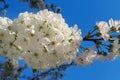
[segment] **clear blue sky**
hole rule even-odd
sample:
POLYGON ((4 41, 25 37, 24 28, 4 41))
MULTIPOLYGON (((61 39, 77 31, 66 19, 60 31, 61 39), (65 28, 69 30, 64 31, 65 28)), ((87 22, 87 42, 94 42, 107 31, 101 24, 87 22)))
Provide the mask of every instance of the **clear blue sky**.
MULTIPOLYGON (((54 3, 62 8, 62 12, 61 12, 67 23, 71 26, 75 25, 73 24, 78 24, 79 28, 83 31, 82 32, 83 37, 86 33, 88 31, 92 29, 96 22, 96 21, 100 21, 103 20, 107 21, 111 18, 115 19, 119 19, 120 21, 120 0, 46 0, 49 1, 52 3, 54 3)), ((75 66, 68 68, 65 72, 65 77, 61 80, 120 80, 120 60, 118 57, 116 60, 112 61, 113 62, 107 61, 102 63, 98 61, 96 61, 91 66, 73 67, 75 66)), ((17 18, 17 17, 20 12, 29 11, 36 11, 31 9, 27 7, 27 4, 17 2, 19 1, 17 0, 7 0, 7 1, 9 4, 10 5, 7 11, 8 11, 7 16, 12 19, 17 18)))

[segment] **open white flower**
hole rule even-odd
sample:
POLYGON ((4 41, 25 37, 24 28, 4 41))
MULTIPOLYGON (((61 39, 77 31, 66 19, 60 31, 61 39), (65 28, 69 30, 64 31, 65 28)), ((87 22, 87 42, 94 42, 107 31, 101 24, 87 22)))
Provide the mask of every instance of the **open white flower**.
POLYGON ((76 64, 79 66, 85 65, 89 65, 93 63, 94 60, 97 55, 97 53, 95 52, 93 47, 91 48, 90 49, 85 51, 85 53, 78 55, 74 62, 76 64))
POLYGON ((110 28, 114 29, 118 32, 120 32, 119 28, 120 30, 120 21, 119 20, 115 20, 115 21, 112 19, 110 19, 109 22, 110 28))
POLYGON ((6 29, 11 23, 12 25, 12 20, 8 19, 10 18, 4 17, 0 17, 0 29, 3 28, 1 29, 6 29))
POLYGON ((110 36, 109 33, 110 28, 109 27, 107 23, 103 21, 99 21, 101 22, 97 22, 96 25, 98 27, 102 37, 104 40, 108 40, 110 36))

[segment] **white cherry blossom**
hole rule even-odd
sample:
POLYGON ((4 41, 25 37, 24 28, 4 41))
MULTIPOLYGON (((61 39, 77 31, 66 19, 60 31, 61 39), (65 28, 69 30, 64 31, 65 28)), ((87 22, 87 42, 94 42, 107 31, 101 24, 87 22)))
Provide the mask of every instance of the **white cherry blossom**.
POLYGON ((108 40, 110 36, 109 35, 109 31, 110 29, 108 25, 105 21, 99 21, 101 22, 97 22, 96 25, 98 28, 100 32, 102 37, 104 40, 108 40))
POLYGON ((119 30, 120 28, 120 20, 115 20, 115 21, 112 19, 110 19, 109 22, 110 28, 114 28, 117 32, 120 32, 119 30))
POLYGON ((85 65, 89 65, 93 63, 94 60, 97 55, 97 53, 95 52, 93 47, 91 48, 88 50, 87 50, 82 54, 78 55, 74 62, 76 64, 79 66, 85 65))

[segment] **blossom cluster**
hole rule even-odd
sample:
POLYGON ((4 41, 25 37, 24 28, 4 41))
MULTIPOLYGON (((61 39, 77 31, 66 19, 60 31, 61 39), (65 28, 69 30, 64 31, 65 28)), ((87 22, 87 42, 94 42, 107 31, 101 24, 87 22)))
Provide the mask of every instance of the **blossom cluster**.
POLYGON ((92 41, 92 39, 95 44, 95 47, 93 47, 84 51, 83 54, 78 55, 75 60, 74 62, 75 64, 80 66, 85 65, 91 65, 95 59, 96 60, 102 61, 109 60, 113 60, 117 57, 116 56, 120 54, 120 21, 118 20, 113 21, 113 19, 110 19, 109 21, 109 25, 107 22, 103 21, 97 22, 95 27, 95 31, 97 31, 96 33, 92 34, 92 32, 88 33, 87 37, 84 38, 92 41), (97 35, 98 37, 97 38, 95 37, 97 39, 94 39, 93 35, 95 36, 97 35), (105 50, 106 47, 107 51, 106 49, 107 52, 103 51, 105 50), (107 45, 104 43, 108 43, 107 45), (105 49, 102 49, 101 48, 102 45, 102 48, 103 48, 105 49), (101 38, 98 38, 99 37, 101 38), (96 49, 98 50, 95 50, 96 49))
POLYGON ((100 32, 101 35, 104 40, 108 40, 110 37, 110 31, 115 32, 113 31, 120 33, 120 21, 119 20, 115 20, 115 21, 112 19, 110 19, 109 21, 109 25, 107 22, 103 21, 98 22, 96 23, 96 27, 100 32))
POLYGON ((69 63, 75 58, 78 51, 80 44, 81 39, 82 41, 81 32, 80 30, 79 30, 77 25, 72 26, 74 27, 70 27, 64 22, 66 21, 62 18, 61 14, 54 13, 47 10, 42 10, 35 14, 26 12, 25 13, 21 13, 18 18, 13 21, 7 18, 4 18, 0 17, 0 54, 16 60, 21 59, 25 61, 28 65, 34 67, 32 68, 41 69, 47 69, 51 67, 55 67, 60 65, 64 63, 65 62, 69 63))
POLYGON ((109 60, 114 60, 116 57, 120 52, 119 53, 120 48, 120 44, 119 41, 120 39, 117 39, 113 42, 113 47, 111 51, 108 55, 104 56, 102 55, 98 55, 96 51, 95 52, 95 47, 89 48, 91 49, 85 50, 85 52, 84 53, 77 56, 74 62, 75 64, 79 66, 86 65, 91 65, 92 64, 94 60, 98 60, 104 62, 102 61, 109 60))
POLYGON ((84 53, 77 56, 74 62, 75 64, 79 66, 86 65, 91 65, 92 64, 94 60, 98 60, 104 62, 102 61, 109 60, 114 60, 116 57, 117 56, 120 54, 120 39, 118 38, 114 40, 113 45, 111 49, 111 52, 108 54, 104 56, 105 55, 101 55, 97 54, 97 51, 95 51, 95 47, 93 47, 89 49, 84 51, 84 53))

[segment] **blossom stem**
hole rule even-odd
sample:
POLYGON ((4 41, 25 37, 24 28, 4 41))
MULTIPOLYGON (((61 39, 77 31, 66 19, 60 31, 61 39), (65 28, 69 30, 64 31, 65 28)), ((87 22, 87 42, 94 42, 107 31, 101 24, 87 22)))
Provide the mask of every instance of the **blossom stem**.
POLYGON ((104 40, 103 38, 93 39, 94 38, 90 39, 92 38, 88 39, 86 37, 82 39, 84 40, 82 41, 93 41, 94 42, 104 40))

